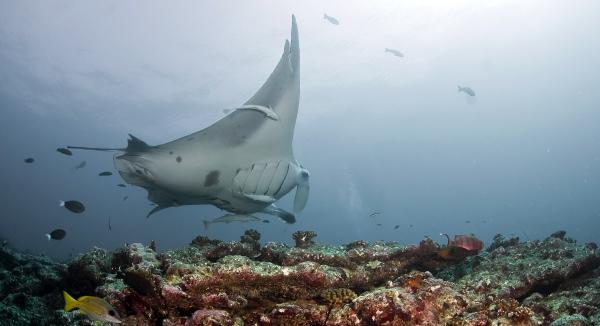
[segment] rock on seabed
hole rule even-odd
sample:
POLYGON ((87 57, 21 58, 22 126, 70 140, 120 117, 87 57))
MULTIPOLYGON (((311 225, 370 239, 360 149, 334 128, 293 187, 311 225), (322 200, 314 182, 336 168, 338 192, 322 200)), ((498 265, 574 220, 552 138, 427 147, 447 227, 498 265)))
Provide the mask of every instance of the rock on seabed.
POLYGON ((473 255, 449 259, 444 247, 427 238, 412 247, 392 242, 367 243, 359 240, 344 246, 327 246, 314 242, 315 233, 306 230, 294 235, 297 248, 271 242, 261 245, 259 232, 248 229, 239 242, 224 242, 199 236, 187 247, 160 253, 141 244, 132 244, 111 252, 97 248, 64 264, 54 262, 45 257, 19 253, 4 244, 0 248, 0 325, 93 325, 79 313, 62 312, 61 290, 66 290, 74 296, 93 295, 104 297, 119 312, 124 325, 600 325, 600 256, 595 244, 578 245, 560 231, 543 240, 523 242, 497 235, 486 251, 473 255))

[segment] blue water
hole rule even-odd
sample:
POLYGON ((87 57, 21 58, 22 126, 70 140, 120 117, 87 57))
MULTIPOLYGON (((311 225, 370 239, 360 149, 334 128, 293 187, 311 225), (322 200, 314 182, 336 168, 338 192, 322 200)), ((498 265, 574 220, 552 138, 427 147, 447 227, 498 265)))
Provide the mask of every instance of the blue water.
MULTIPOLYGON (((104 2, 92 3, 18 1, 0 3, 0 165, 1 195, 0 236, 18 248, 63 259, 94 246, 114 248, 127 243, 156 241, 159 250, 182 246, 199 234, 224 240, 237 239, 247 227, 261 231, 263 241, 290 241, 295 230, 316 230, 318 243, 344 243, 359 239, 415 243, 427 235, 443 243, 439 233, 474 233, 488 243, 495 233, 512 234, 532 241, 561 228, 580 242, 600 241, 600 58, 599 53, 600 3, 593 1, 418 1, 358 2, 337 1, 182 2, 176 4, 104 2), (99 171, 114 171, 111 153, 77 151, 71 158, 54 150, 67 145, 122 147, 129 132, 154 146, 205 128, 223 116, 222 110, 242 104, 260 87, 277 63, 289 31, 292 12, 297 17, 300 34, 301 62, 301 99, 294 140, 295 158, 311 171, 311 193, 307 207, 292 226, 270 217, 271 223, 215 224, 205 231, 201 221, 223 215, 221 211, 208 205, 171 208, 145 219, 150 207, 144 190, 136 187, 119 188, 120 176, 98 177, 99 171), (78 216, 57 205, 64 199, 79 199, 88 209, 78 216), (43 235, 56 228, 66 229, 67 238, 49 243, 43 235), (471 87, 478 94, 473 98, 457 91, 457 85, 471 87), (322 19, 324 11, 341 22, 336 26, 322 19), (403 52, 402 59, 384 52, 386 46, 403 52), (84 160, 86 167, 75 172, 71 169, 84 160), (32 165, 22 162, 27 156, 36 159, 32 165)), ((293 196, 287 196, 278 205, 291 211, 293 196)))

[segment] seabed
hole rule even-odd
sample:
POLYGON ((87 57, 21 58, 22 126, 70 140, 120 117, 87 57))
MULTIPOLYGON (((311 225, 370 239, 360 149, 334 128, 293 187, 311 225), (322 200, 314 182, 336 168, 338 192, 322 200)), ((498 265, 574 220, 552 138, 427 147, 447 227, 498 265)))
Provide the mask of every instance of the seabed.
POLYGON ((66 263, 55 262, 46 257, 19 253, 4 242, 0 249, 0 325, 104 325, 90 320, 81 313, 63 311, 62 290, 74 296, 93 295, 105 298, 118 312, 124 325, 472 325, 600 325, 600 256, 595 243, 578 244, 561 230, 545 239, 525 242, 497 235, 485 250, 458 254, 428 238, 415 245, 404 246, 397 243, 356 241, 343 246, 332 246, 315 243, 316 233, 308 231, 294 232, 295 246, 271 242, 260 245, 260 233, 248 229, 239 241, 225 242, 198 235, 186 248, 157 252, 154 242, 148 246, 134 243, 111 252, 96 248, 66 263))

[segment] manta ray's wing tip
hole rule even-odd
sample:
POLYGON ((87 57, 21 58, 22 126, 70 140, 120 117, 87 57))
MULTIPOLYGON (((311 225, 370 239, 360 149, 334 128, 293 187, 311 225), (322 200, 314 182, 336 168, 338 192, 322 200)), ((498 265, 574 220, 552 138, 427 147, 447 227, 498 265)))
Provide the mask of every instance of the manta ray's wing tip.
POLYGON ((296 20, 295 15, 292 15, 291 38, 290 42, 286 41, 286 49, 289 49, 290 57, 290 62, 293 69, 291 70, 296 71, 299 67, 299 40, 297 24, 296 20))
POLYGON ((292 15, 292 19, 291 34, 291 39, 292 43, 299 41, 298 40, 298 33, 297 22, 295 16, 296 15, 292 15))

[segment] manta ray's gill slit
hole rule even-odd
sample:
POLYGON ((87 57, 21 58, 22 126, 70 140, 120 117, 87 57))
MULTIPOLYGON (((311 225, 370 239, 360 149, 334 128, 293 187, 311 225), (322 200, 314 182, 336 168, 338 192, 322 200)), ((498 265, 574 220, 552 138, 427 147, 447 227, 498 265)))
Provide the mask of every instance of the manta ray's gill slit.
POLYGON ((262 169, 260 172, 256 172, 258 173, 257 181, 255 185, 254 189, 252 193, 255 194, 257 194, 259 186, 260 186, 261 182, 262 179, 267 166, 267 163, 263 163, 265 164, 260 164, 260 165, 262 169))
POLYGON ((246 169, 241 170, 244 171, 248 170, 243 183, 240 183, 240 188, 239 192, 242 193, 244 193, 244 191, 243 191, 248 180, 248 177, 249 179, 251 173, 252 167, 249 169, 250 170, 246 169))
POLYGON ((267 195, 268 194, 271 187, 271 185, 279 167, 281 162, 281 160, 278 160, 276 166, 275 164, 274 170, 271 176, 269 181, 268 181, 266 189, 263 195, 267 195))
POLYGON ((243 193, 246 194, 255 194, 256 192, 256 185, 260 181, 255 177, 257 176, 256 167, 258 166, 254 162, 251 166, 250 171, 247 178, 243 188, 243 193))
POLYGON ((273 197, 277 198, 278 195, 281 190, 283 185, 284 185, 285 181, 286 180, 289 173, 290 168, 290 164, 288 162, 286 172, 281 182, 278 187, 277 191, 273 194, 273 197))

